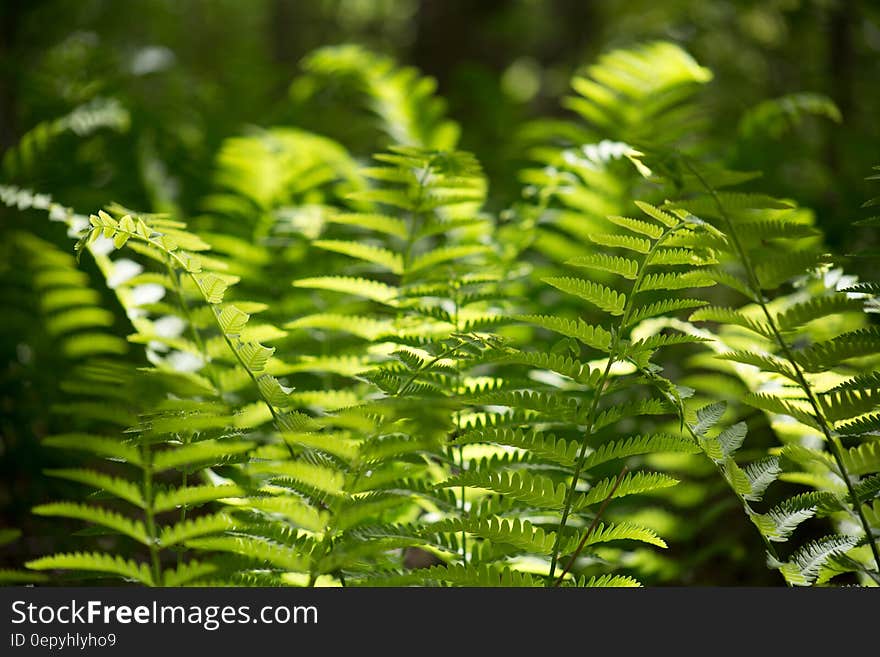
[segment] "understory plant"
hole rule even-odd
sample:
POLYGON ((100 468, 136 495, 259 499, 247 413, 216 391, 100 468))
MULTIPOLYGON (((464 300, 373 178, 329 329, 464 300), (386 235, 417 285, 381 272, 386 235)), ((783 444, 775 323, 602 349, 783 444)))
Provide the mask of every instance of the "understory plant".
MULTIPOLYGON (((33 131, 5 155, 0 200, 17 222, 5 249, 3 306, 13 309, 4 340, 15 347, 16 376, 38 383, 42 396, 32 404, 50 417, 31 432, 64 499, 44 499, 32 513, 86 525, 57 550, 28 559, 21 569, 0 571, 0 581, 39 582, 46 571, 89 584, 115 577, 141 585, 450 586, 636 586, 642 583, 681 583, 710 559, 765 564, 787 585, 880 584, 880 481, 877 286, 847 273, 848 260, 830 254, 811 210, 752 189, 754 174, 732 170, 722 160, 735 144, 715 144, 703 134, 700 92, 713 75, 676 44, 657 42, 609 53, 573 77, 570 120, 533 122, 520 136, 522 199, 506 199, 502 212, 477 157, 457 147, 463 128, 450 118, 432 80, 356 46, 320 49, 308 58, 290 93, 299 102, 320 103, 323 85, 336 85, 364 103, 350 115, 375 133, 376 153, 355 153, 339 140, 291 126, 257 127, 223 141, 196 208, 184 211, 157 155, 145 149, 138 182, 150 207, 140 212, 110 198, 83 214, 28 186, 29 176, 70 131, 85 140, 137 128, 115 100, 93 103, 33 131)), ((777 115, 771 102, 747 119, 753 131, 777 115)), ((836 117, 826 102, 810 102, 801 111, 836 117)))

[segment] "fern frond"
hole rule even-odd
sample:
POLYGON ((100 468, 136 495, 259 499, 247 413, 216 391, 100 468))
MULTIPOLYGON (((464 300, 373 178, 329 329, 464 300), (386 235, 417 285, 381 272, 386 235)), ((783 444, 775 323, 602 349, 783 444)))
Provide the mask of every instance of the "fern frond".
POLYGON ((188 486, 166 490, 161 490, 156 493, 153 500, 152 508, 157 512, 169 511, 184 506, 200 505, 206 502, 227 498, 238 497, 246 492, 239 486, 235 484, 223 484, 221 485, 210 485, 188 486))
POLYGON ((378 265, 395 274, 400 274, 403 270, 403 259, 401 255, 386 249, 368 244, 338 240, 314 240, 311 245, 324 250, 339 253, 364 261, 378 265))
POLYGON ((640 435, 603 444, 594 451, 588 454, 584 463, 584 468, 588 470, 600 464, 613 460, 641 454, 673 452, 692 454, 698 453, 699 447, 689 438, 668 434, 655 434, 653 435, 640 435))
POLYGON ((96 435, 75 433, 51 435, 43 440, 44 445, 57 448, 85 451, 101 456, 141 466, 140 454, 136 448, 119 440, 96 435))
POLYGON ((35 570, 56 570, 56 569, 97 572, 117 575, 147 586, 155 585, 148 566, 122 557, 95 552, 77 552, 52 555, 27 562, 26 567, 35 570))
POLYGON ((549 477, 523 470, 501 472, 467 471, 449 478, 437 486, 442 487, 469 487, 483 489, 507 496, 535 508, 558 509, 563 506, 566 492, 565 485, 555 483, 549 477))
POLYGON ((191 467, 197 464, 215 464, 223 461, 237 458, 251 450, 255 446, 254 442, 235 440, 215 440, 211 439, 176 447, 159 452, 153 457, 153 470, 159 472, 174 468, 191 467))
POLYGON ((619 248, 634 252, 641 254, 646 254, 650 252, 651 247, 651 243, 648 239, 629 235, 613 234, 605 234, 593 233, 588 236, 591 242, 597 245, 615 248, 619 248))
POLYGON ((163 547, 168 547, 211 534, 227 531, 236 528, 236 523, 229 516, 223 513, 217 513, 179 522, 173 525, 162 528, 158 540, 163 547))
POLYGON ((601 351, 607 351, 611 344, 612 337, 610 332, 599 326, 590 325, 582 320, 569 320, 552 316, 532 315, 518 315, 515 319, 576 339, 585 345, 601 351))
POLYGON ((587 301, 600 309, 613 315, 623 315, 627 297, 622 293, 617 292, 601 284, 579 278, 563 277, 552 277, 543 279, 547 283, 563 292, 576 296, 587 301))
POLYGON ((838 535, 831 535, 807 544, 795 553, 790 560, 780 566, 780 571, 789 583, 796 586, 807 586, 813 583, 818 575, 820 568, 828 562, 831 558, 845 553, 858 543, 858 539, 852 536, 838 535))
POLYGON ((369 299, 393 307, 397 305, 396 301, 398 293, 395 288, 386 284, 361 278, 338 276, 322 276, 296 280, 292 285, 301 288, 327 290, 369 299))
POLYGON ((695 308, 701 307, 707 305, 707 302, 699 299, 678 299, 674 298, 657 301, 644 306, 636 306, 634 311, 630 314, 627 322, 627 326, 633 326, 645 319, 661 315, 665 315, 680 310, 695 308))
POLYGON ((150 542, 143 522, 130 519, 118 513, 99 507, 69 502, 60 502, 40 505, 33 508, 33 513, 44 516, 63 517, 81 520, 114 530, 129 537, 142 544, 146 544, 150 542))
POLYGON ((575 500, 573 508, 578 509, 600 503, 608 499, 615 499, 631 495, 647 493, 674 486, 680 481, 664 473, 643 472, 628 473, 618 482, 617 478, 607 478, 595 483, 589 490, 575 500))
POLYGON ((639 266, 637 261, 628 258, 600 253, 576 257, 565 263, 572 266, 587 268, 616 274, 624 278, 632 280, 636 278, 639 266))
POLYGON ((146 504, 139 486, 125 479, 108 475, 97 471, 84 469, 53 469, 44 471, 47 475, 81 483, 88 485, 100 491, 105 491, 138 507, 144 508, 146 504))

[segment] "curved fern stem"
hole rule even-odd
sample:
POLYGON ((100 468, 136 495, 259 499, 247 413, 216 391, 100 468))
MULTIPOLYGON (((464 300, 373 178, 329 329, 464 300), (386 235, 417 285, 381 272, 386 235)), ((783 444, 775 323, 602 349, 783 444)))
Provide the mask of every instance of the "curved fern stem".
MULTIPOLYGON (((617 330, 613 331, 614 335, 613 342, 610 348, 608 360, 601 376, 596 383, 594 396, 586 417, 586 432, 580 447, 570 484, 567 490, 552 552, 549 572, 546 579, 546 587, 554 585, 556 569, 564 531, 570 514, 578 482, 588 454, 588 439, 592 433, 599 402, 608 380, 612 366, 618 361, 621 337, 633 312, 635 293, 628 296, 617 330)), ((631 289, 638 290, 653 256, 668 237, 684 226, 684 222, 679 222, 673 226, 667 227, 650 248, 642 261, 631 289)))
MULTIPOLYGON (((685 428, 693 441, 698 447, 700 444, 700 439, 693 427, 686 419, 684 405, 679 399, 671 399, 678 410, 681 426, 685 428)), ((660 378, 654 373, 630 359, 630 361, 648 380, 652 382, 660 393, 672 397, 666 392, 666 388, 660 382, 660 378)), ((781 561, 774 545, 763 532, 759 532, 768 554, 774 561, 779 562, 781 561)), ((731 486, 730 489, 738 499, 744 508, 750 509, 748 502, 742 494, 731 486)), ((724 478, 720 465, 713 460, 709 459, 719 473, 724 478)), ((786 580, 787 586, 792 587, 792 583, 786 580)))
POLYGON ((554 583, 554 586, 559 586, 574 564, 577 558, 583 550, 589 537, 593 534, 608 504, 613 497, 624 477, 629 470, 627 466, 624 466, 615 481, 612 487, 596 513, 593 520, 574 551, 566 565, 554 583))
POLYGON ((192 338, 204 361, 206 374, 219 395, 221 391, 216 375, 200 332, 193 321, 191 310, 188 304, 181 288, 179 275, 171 263, 170 257, 167 257, 165 263, 168 274, 172 282, 175 294, 178 300, 178 304, 184 319, 187 323, 192 338))
POLYGON ((785 358, 789 361, 797 383, 806 396, 815 416, 816 420, 824 435, 830 451, 847 489, 855 513, 866 535, 878 572, 880 572, 880 548, 862 508, 861 502, 843 458, 842 445, 831 429, 810 385, 793 355, 791 348, 782 335, 761 291, 760 283, 751 260, 741 242, 731 219, 716 191, 690 162, 686 156, 680 155, 681 159, 686 167, 696 178, 712 198, 725 225, 737 254, 745 270, 756 301, 760 307, 777 344, 785 358))

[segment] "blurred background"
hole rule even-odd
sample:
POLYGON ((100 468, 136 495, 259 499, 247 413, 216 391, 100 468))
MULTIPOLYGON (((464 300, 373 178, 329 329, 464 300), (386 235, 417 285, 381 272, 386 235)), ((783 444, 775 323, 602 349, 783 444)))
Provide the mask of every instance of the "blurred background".
MULTIPOLYGON (((863 177, 878 160, 880 100, 880 4, 863 0, 714 0, 710 1, 594 0, 186 0, 4 0, 0 5, 0 148, 8 147, 39 122, 57 117, 97 96, 118 98, 129 111, 146 148, 157 150, 178 186, 182 208, 199 196, 219 141, 249 125, 295 124, 334 136, 357 154, 374 148, 367 133, 327 112, 310 112, 301 99, 311 91, 292 84, 303 56, 319 46, 353 42, 390 55, 435 77, 453 118, 465 126, 460 146, 475 152, 490 172, 497 205, 504 206, 515 189, 510 174, 517 167, 516 130, 530 117, 560 113, 558 98, 566 92, 571 73, 609 49, 658 38, 676 40, 716 74, 705 104, 716 130, 735 132, 743 114, 762 101, 794 92, 820 92, 835 101, 843 123, 823 122, 798 126, 795 137, 784 123, 774 134, 756 134, 739 141, 734 157, 765 173, 765 183, 779 194, 796 194, 800 202, 815 208, 833 246, 845 240, 854 200, 868 197, 863 177)), ((105 199, 100 187, 120 188, 110 177, 126 174, 102 169, 95 153, 95 171, 72 171, 60 163, 56 174, 87 184, 96 198, 105 199)), ((129 197, 115 200, 141 208, 146 200, 133 188, 129 197)))
MULTIPOLYGON (((859 234, 849 229, 865 199, 878 195, 864 179, 880 158, 880 2, 861 0, 251 0, 4 0, 0 1, 0 155, 30 133, 30 140, 14 159, 5 158, 1 180, 52 194, 57 201, 88 213, 112 200, 133 208, 172 212, 185 219, 201 212, 200 201, 210 191, 217 153, 223 140, 255 126, 291 125, 326 134, 363 159, 384 146, 365 110, 362 121, 352 120, 352 105, 345 86, 303 75, 302 58, 321 46, 353 43, 392 57, 435 78, 450 115, 462 126, 459 147, 476 153, 491 180, 489 207, 497 212, 514 204, 522 192, 516 173, 528 159, 522 135, 532 119, 568 116, 560 103, 573 73, 605 51, 656 39, 675 40, 715 74, 701 101, 709 133, 731 166, 765 171, 755 185, 813 208, 830 246, 843 254, 855 249, 859 234), (824 99, 810 116, 781 113, 776 120, 749 121, 761 114, 763 101, 799 92, 824 99), (49 124, 54 146, 44 153, 40 148, 39 125, 49 124), (79 138, 100 128, 101 139, 79 138)), ((60 485, 34 475, 50 464, 30 437, 47 434, 47 413, 38 412, 63 394, 53 381, 52 348, 46 348, 46 360, 20 372, 21 355, 3 354, 0 410, 0 528, 17 527, 32 535, 29 507, 57 493, 40 487, 60 485)), ((67 250, 71 247, 57 227, 45 222, 27 228, 67 250)), ((0 238, 0 273, 5 278, 17 265, 0 238)), ((0 228, 22 227, 27 219, 3 210, 0 228)), ((9 325, 0 328, 3 348, 19 344, 9 325)), ((30 555, 45 552, 44 546, 32 542, 24 551, 30 555)), ((12 293, 4 290, 4 307, 16 307, 12 293)), ((18 560, 8 549, 3 563, 18 560)), ((759 583, 764 571, 744 580, 759 583)))

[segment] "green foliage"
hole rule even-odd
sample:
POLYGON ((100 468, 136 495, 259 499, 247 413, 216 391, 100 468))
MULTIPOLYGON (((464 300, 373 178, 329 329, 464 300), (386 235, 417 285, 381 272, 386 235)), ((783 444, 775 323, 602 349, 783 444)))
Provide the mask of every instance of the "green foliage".
MULTIPOLYGON (((765 551, 740 557, 777 570, 789 585, 878 584, 880 337, 868 313, 877 309, 877 288, 844 273, 808 209, 743 187, 753 175, 725 168, 705 135, 698 93, 713 75, 675 43, 655 42, 609 53, 575 75, 566 105, 578 121, 530 126, 523 201, 499 214, 485 171, 473 154, 455 149, 460 135, 431 79, 358 46, 323 48, 309 56, 291 90, 294 101, 319 101, 327 85, 353 90, 377 118, 388 147, 366 164, 330 137, 280 125, 222 139, 191 214, 179 207, 155 160, 145 183, 154 212, 139 212, 111 202, 87 216, 19 185, 0 185, 2 205, 48 229, 9 231, 4 274, 10 345, 18 348, 30 323, 37 372, 51 364, 51 429, 40 433, 40 447, 52 455, 44 472, 65 494, 39 501, 32 514, 86 527, 55 553, 28 560, 30 571, 0 570, 2 582, 42 581, 39 571, 67 571, 86 582, 107 577, 150 586, 227 585, 628 586, 682 581, 709 559, 734 558, 728 525, 754 526, 765 551), (58 245, 64 234, 76 240, 72 253, 58 245), (746 516, 727 514, 731 502, 746 516)), ((118 103, 92 103, 31 132, 4 157, 7 174, 25 179, 63 133, 88 136, 99 128, 128 129, 129 116, 118 103)), ((741 119, 742 134, 779 136, 805 113, 840 118, 826 98, 799 93, 756 107, 741 119)))

